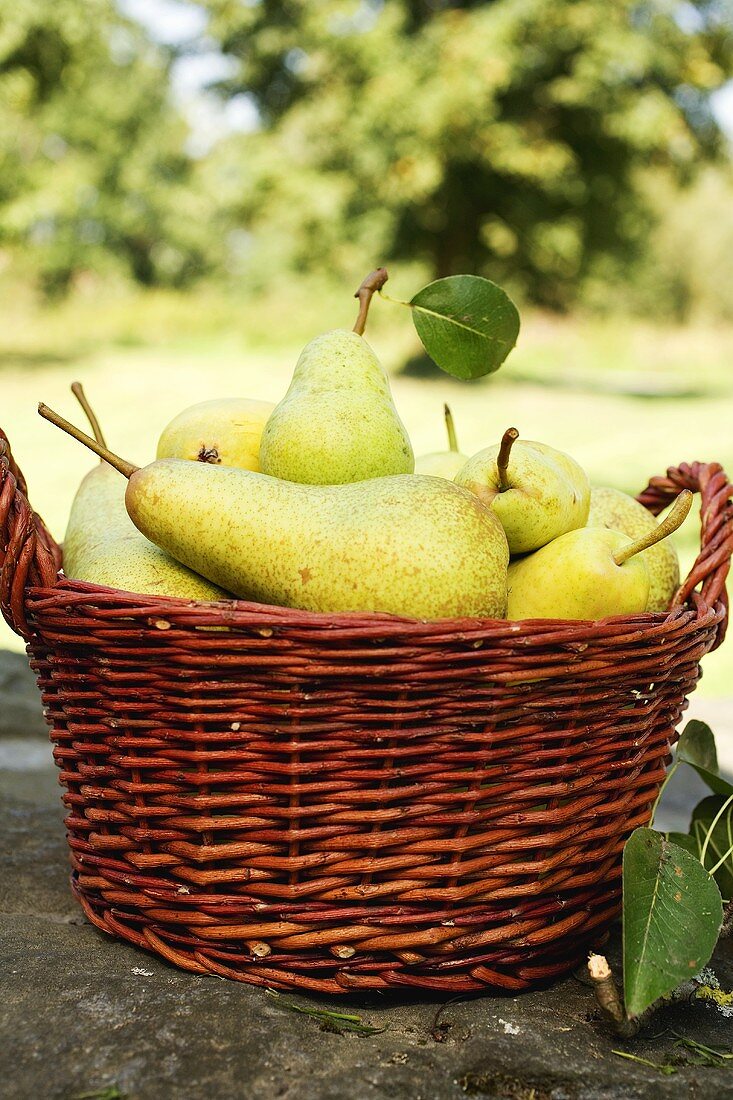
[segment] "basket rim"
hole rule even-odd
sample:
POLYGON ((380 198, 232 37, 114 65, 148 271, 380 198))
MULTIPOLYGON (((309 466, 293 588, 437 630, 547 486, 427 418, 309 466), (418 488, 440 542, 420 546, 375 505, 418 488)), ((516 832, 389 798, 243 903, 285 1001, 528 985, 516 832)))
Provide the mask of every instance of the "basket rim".
POLYGON ((59 571, 57 584, 52 587, 28 587, 25 602, 33 604, 36 613, 46 601, 63 602, 66 594, 78 604, 113 603, 134 613, 165 614, 183 613, 187 616, 244 626, 263 621, 284 626, 302 626, 328 630, 351 627, 358 629, 373 627, 396 632, 412 629, 440 632, 461 633, 485 630, 491 633, 522 634, 530 625, 533 632, 551 634, 611 626, 638 630, 673 622, 684 616, 706 617, 704 613, 717 612, 716 603, 710 608, 695 592, 697 609, 683 604, 664 611, 609 616, 596 620, 549 618, 510 620, 503 618, 468 617, 436 619, 421 619, 380 612, 343 611, 339 612, 322 612, 233 598, 226 600, 208 601, 130 592, 120 589, 67 578, 59 571))

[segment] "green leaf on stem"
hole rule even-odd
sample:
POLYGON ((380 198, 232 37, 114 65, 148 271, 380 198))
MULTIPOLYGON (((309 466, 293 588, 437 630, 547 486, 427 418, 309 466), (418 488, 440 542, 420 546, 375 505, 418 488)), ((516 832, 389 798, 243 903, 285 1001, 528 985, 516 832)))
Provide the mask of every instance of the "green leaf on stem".
POLYGON ((726 798, 733 795, 733 785, 719 776, 717 756, 714 734, 708 725, 698 720, 691 720, 686 726, 677 745, 676 764, 685 763, 694 768, 702 780, 713 792, 726 798))
POLYGON ((519 312, 504 290, 489 280, 475 275, 456 275, 434 281, 419 291, 409 302, 415 327, 426 350, 438 366, 448 374, 461 379, 476 379, 497 370, 516 343, 520 325, 519 312))
POLYGON ((705 769, 709 773, 718 774, 718 768, 717 753, 714 734, 707 724, 698 720, 690 720, 686 725, 677 744, 676 756, 677 760, 705 769))
POLYGON ((712 955, 722 922, 723 911, 720 893, 714 881, 695 857, 654 830, 640 828, 634 832, 625 846, 623 861, 623 940, 625 1008, 629 1017, 637 1016, 658 999, 674 990, 680 983, 694 976, 712 955))

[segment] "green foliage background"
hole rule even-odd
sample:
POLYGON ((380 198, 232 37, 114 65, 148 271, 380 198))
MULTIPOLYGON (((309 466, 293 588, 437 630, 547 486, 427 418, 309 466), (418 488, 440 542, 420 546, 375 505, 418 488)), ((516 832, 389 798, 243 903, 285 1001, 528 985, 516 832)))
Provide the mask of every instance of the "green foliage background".
POLYGON ((8 249, 20 273, 35 279, 42 290, 51 294, 67 290, 72 277, 83 272, 127 277, 143 284, 180 284, 210 271, 222 262, 222 247, 214 228, 216 201, 197 184, 195 166, 184 150, 188 127, 170 102, 168 83, 171 57, 148 39, 138 25, 121 17, 112 0, 0 0, 0 246, 8 249))
POLYGON ((185 122, 168 89, 175 54, 202 50, 202 36, 173 49, 156 43, 109 0, 0 0, 0 246, 8 264, 47 294, 63 292, 80 277, 129 278, 142 284, 184 286, 204 277, 235 278, 258 290, 284 271, 358 279, 373 262, 417 263, 428 276, 467 271, 487 275, 524 299, 563 310, 581 300, 595 308, 630 308, 683 318, 701 308, 725 317, 733 308, 721 289, 731 268, 731 182, 728 153, 710 108, 710 95, 727 81, 733 69, 733 13, 729 0, 410 0, 201 0, 208 17, 204 42, 229 57, 233 71, 215 90, 223 100, 245 94, 259 109, 260 128, 216 142, 203 157, 191 156, 185 122))

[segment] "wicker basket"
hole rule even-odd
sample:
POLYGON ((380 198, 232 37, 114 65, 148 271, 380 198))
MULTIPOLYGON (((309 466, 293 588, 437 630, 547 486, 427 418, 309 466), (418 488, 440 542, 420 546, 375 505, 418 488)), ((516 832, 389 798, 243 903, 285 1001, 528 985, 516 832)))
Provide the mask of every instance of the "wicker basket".
POLYGON ((61 771, 74 892, 94 925, 187 969, 262 985, 327 993, 405 987, 445 992, 525 990, 571 970, 619 912, 621 848, 632 829, 647 822, 687 696, 696 685, 701 657, 722 640, 727 616, 725 581, 733 548, 732 488, 719 465, 686 464, 651 482, 639 499, 657 513, 685 486, 702 496, 702 550, 670 614, 646 614, 597 622, 415 621, 380 615, 326 615, 236 601, 212 604, 139 596, 58 578, 60 551, 27 503, 25 483, 0 432, 0 600, 6 620, 28 641, 61 771))

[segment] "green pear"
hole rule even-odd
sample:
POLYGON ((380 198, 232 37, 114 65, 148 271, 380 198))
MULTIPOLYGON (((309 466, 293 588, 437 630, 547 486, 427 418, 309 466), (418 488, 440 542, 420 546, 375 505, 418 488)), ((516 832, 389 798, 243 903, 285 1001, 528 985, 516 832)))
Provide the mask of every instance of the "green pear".
POLYGON ((143 536, 131 522, 125 506, 125 486, 118 472, 102 462, 99 467, 90 471, 82 481, 73 502, 63 544, 63 566, 66 577, 136 593, 209 601, 231 598, 229 594, 178 562, 143 536))
POLYGON ((283 480, 316 485, 348 483, 414 471, 414 457, 409 438, 393 404, 388 379, 375 354, 360 334, 343 330, 333 330, 313 339, 301 353, 289 389, 268 420, 263 433, 259 458, 262 472, 283 480))
MULTIPOLYGON (((587 526, 608 528, 620 531, 632 538, 643 535, 656 527, 656 519, 643 505, 627 494, 609 487, 592 488, 589 514, 587 526)), ((671 542, 665 540, 654 545, 642 553, 650 574, 649 594, 646 611, 658 611, 667 610, 680 582, 680 569, 678 556, 671 542)))
POLYGON ((546 618, 555 619, 596 620, 615 615, 637 614, 647 610, 650 579, 644 552, 678 528, 690 510, 693 494, 684 490, 664 521, 633 542, 622 532, 601 527, 586 527, 567 532, 534 552, 511 563, 508 573, 509 592, 507 617, 511 620, 546 618))
POLYGON ((515 428, 507 429, 500 444, 486 448, 470 458, 455 478, 456 483, 468 489, 497 513, 504 527, 512 555, 534 551, 564 533, 583 526, 587 519, 590 497, 590 486, 584 470, 569 456, 545 444, 519 439, 515 428))
MULTIPOLYGON (((229 594, 175 560, 139 532, 130 519, 125 506, 125 484, 117 470, 103 461, 84 477, 74 498, 63 544, 63 566, 66 577, 136 593, 210 601, 230 598, 229 594)), ((104 438, 79 384, 75 383, 72 388, 88 414, 95 434, 104 447, 104 438)))
POLYGON ((196 404, 182 411, 169 423, 161 434, 157 449, 157 458, 177 458, 201 461, 259 471, 259 452, 263 429, 275 407, 271 402, 249 399, 232 398, 211 400, 196 404))
POLYGON ((299 484, 240 469, 173 459, 158 460, 140 470, 109 452, 42 405, 38 412, 89 446, 129 478, 125 499, 130 517, 141 532, 182 563, 242 598, 317 611, 377 611, 423 619, 466 617, 504 617, 509 549, 499 520, 473 496, 445 479, 413 475, 397 475, 345 485, 317 486, 299 484))
POLYGON ((415 461, 415 473, 442 477, 452 481, 468 460, 459 450, 453 417, 449 406, 444 404, 444 414, 449 446, 447 451, 433 452, 417 457, 415 461))

